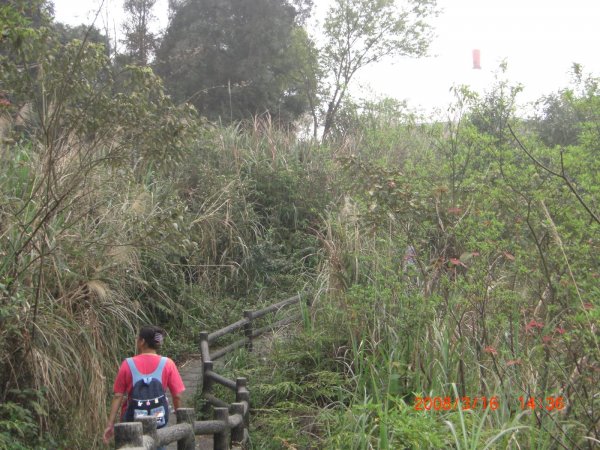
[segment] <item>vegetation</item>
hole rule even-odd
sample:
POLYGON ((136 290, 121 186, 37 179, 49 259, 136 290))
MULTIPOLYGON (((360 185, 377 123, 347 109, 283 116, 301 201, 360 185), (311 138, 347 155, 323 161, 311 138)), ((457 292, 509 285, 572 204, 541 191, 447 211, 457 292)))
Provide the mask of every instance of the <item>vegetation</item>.
MULTIPOLYGON (((269 68, 282 67, 276 83, 256 66, 256 91, 234 104, 232 91, 197 109, 181 100, 167 71, 161 80, 148 65, 151 47, 128 46, 129 55, 112 55, 97 28, 68 28, 54 23, 43 1, 8 0, 0 4, 0 358, 0 448, 97 448, 117 362, 130 352, 133 333, 142 322, 155 322, 170 331, 166 352, 178 361, 193 349, 200 329, 214 330, 251 308, 303 290, 314 298, 297 327, 259 355, 237 354, 225 369, 251 378, 253 409, 251 436, 254 448, 486 448, 591 449, 600 442, 598 386, 600 382, 598 331, 600 323, 600 161, 598 157, 600 101, 599 79, 575 66, 573 84, 540 100, 533 118, 518 117, 514 108, 520 89, 499 77, 481 98, 466 87, 455 89, 456 99, 445 119, 418 117, 394 99, 357 103, 342 92, 329 115, 323 75, 337 66, 312 44, 301 24, 311 2, 279 3, 268 13, 243 19, 279 20, 277 44, 291 52, 296 67, 275 51, 269 68), (270 115, 249 116, 275 104, 255 99, 289 99, 298 101, 285 120, 307 111, 317 125, 323 116, 332 119, 325 140, 302 140, 270 115), (209 122, 200 112, 228 113, 227 125, 209 122)), ((400 25, 403 44, 374 54, 398 51, 418 55, 426 46, 426 29, 400 25)), ((237 26, 227 49, 248 56, 240 44, 258 36, 237 26)), ((172 24, 200 19, 189 3, 175 4, 172 24)), ((412 3, 419 18, 430 14, 431 1, 412 3)), ((222 30, 234 32, 225 19, 241 21, 243 16, 225 15, 222 30)), ((219 2, 212 6, 239 11, 237 2, 219 2)), ((160 45, 177 45, 173 28, 160 45)), ((337 19, 354 15, 349 1, 337 19)), ((372 2, 372 8, 389 7, 388 2, 372 2)), ((132 8, 151 2, 126 2, 132 8)))
POLYGON ((371 1, 367 0, 335 0, 328 13, 324 26, 324 31, 327 41, 321 52, 323 71, 331 79, 330 83, 325 83, 323 103, 327 104, 323 124, 323 137, 327 137, 336 122, 336 118, 345 98, 349 84, 359 70, 388 56, 421 56, 425 54, 431 37, 426 19, 435 13, 436 0, 412 0, 405 2, 404 9, 399 9, 396 2, 392 0, 371 1))
POLYGON ((306 40, 301 43, 302 34, 298 32, 299 26, 296 22, 296 10, 285 0, 203 0, 191 2, 182 2, 175 12, 157 53, 156 70, 165 80, 176 101, 193 103, 200 113, 211 119, 229 123, 268 113, 286 126, 306 110, 306 105, 296 73, 300 61, 293 59, 295 46, 309 44, 306 40))
POLYGON ((123 5, 128 17, 128 21, 124 24, 125 43, 129 57, 133 63, 144 66, 148 65, 150 59, 156 50, 157 38, 150 30, 150 26, 156 18, 151 12, 156 0, 125 0, 123 5))

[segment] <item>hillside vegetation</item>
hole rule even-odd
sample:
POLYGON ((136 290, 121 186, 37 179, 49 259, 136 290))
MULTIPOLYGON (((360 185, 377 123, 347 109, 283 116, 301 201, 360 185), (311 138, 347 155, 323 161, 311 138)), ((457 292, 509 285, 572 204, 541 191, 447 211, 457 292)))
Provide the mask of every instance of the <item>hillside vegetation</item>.
MULTIPOLYGON (((598 337, 600 322, 600 80, 575 65, 572 84, 539 100, 533 117, 518 117, 514 107, 521 88, 504 81, 501 68, 495 84, 482 97, 461 86, 445 117, 422 117, 391 99, 361 103, 318 85, 317 60, 298 19, 293 23, 294 46, 305 65, 277 78, 279 83, 296 86, 285 114, 256 113, 251 96, 277 103, 268 91, 235 100, 251 102, 224 120, 200 116, 193 105, 173 98, 151 66, 112 55, 100 36, 55 25, 40 3, 11 0, 0 5, 0 400, 0 448, 98 448, 117 365, 132 349, 137 326, 152 321, 170 332, 164 352, 178 361, 194 351, 199 331, 216 329, 240 317, 241 311, 305 291, 312 301, 294 335, 273 347, 268 367, 252 355, 238 354, 226 369, 250 378, 253 407, 251 436, 254 448, 409 449, 591 449, 600 443, 600 370, 598 337), (328 133, 320 139, 302 137, 295 125, 302 112, 328 133), (334 98, 319 111, 318 100, 334 98)), ((420 42, 404 53, 421 55, 426 44, 420 42)), ((225 109, 223 97, 211 99, 225 109)), ((327 61, 335 64, 332 46, 327 61)), ((260 73, 269 88, 269 74, 260 73)))

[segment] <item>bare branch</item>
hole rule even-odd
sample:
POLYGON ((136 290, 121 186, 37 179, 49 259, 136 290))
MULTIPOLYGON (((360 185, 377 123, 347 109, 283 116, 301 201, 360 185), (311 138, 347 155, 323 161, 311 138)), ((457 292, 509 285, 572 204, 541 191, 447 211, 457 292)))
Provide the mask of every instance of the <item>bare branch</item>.
POLYGON ((563 180, 569 189, 576 197, 579 202, 597 224, 600 225, 600 217, 589 207, 575 187, 566 174, 563 158, 563 154, 562 149, 560 154, 561 162, 561 172, 558 172, 545 165, 532 155, 532 154, 523 144, 518 138, 510 125, 507 122, 507 127, 518 145, 533 162, 539 167, 550 174, 563 180))

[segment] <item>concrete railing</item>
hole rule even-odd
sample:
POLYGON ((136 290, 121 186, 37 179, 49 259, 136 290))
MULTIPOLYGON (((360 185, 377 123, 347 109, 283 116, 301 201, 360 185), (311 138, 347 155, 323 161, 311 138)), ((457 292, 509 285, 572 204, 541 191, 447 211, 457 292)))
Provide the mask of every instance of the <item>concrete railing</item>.
MULTIPOLYGON (((248 435, 247 428, 249 412, 249 404, 247 400, 237 403, 232 403, 231 408, 233 414, 229 414, 229 408, 214 408, 214 420, 200 421, 195 421, 195 411, 191 408, 179 408, 176 412, 178 424, 156 430, 156 418, 147 416, 139 418, 134 422, 126 422, 115 424, 115 439, 116 449, 143 450, 154 450, 160 446, 165 446, 176 441, 178 450, 195 450, 195 435, 213 435, 214 450, 225 450, 230 448, 230 444, 245 447, 248 441, 248 435)), ((248 390, 244 397, 248 398, 248 390)))
POLYGON ((295 321, 301 317, 301 313, 297 313, 271 324, 258 328, 254 328, 255 321, 269 314, 278 312, 283 309, 301 302, 301 295, 297 295, 260 310, 252 311, 244 311, 242 319, 211 333, 205 332, 200 332, 200 348, 203 365, 203 374, 202 397, 206 402, 207 409, 203 412, 207 413, 210 406, 227 408, 233 406, 213 395, 213 385, 218 384, 234 391, 239 388, 240 378, 235 381, 226 378, 214 372, 213 361, 224 356, 228 353, 242 347, 249 351, 253 349, 252 343, 253 339, 269 331, 295 321), (210 347, 217 339, 243 329, 244 337, 214 352, 210 352, 210 347))

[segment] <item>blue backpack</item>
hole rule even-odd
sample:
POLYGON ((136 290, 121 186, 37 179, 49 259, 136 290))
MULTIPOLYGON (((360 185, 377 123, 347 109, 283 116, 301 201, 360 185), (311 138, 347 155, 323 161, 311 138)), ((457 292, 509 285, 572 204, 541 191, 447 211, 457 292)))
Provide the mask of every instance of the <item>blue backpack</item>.
POLYGON ((133 388, 131 395, 128 400, 128 406, 125 413, 124 420, 130 422, 141 416, 156 416, 157 420, 157 428, 162 428, 167 424, 169 412, 168 401, 162 383, 162 373, 167 361, 167 357, 161 357, 158 367, 150 374, 141 374, 136 367, 132 358, 127 358, 126 360, 131 371, 133 388))

